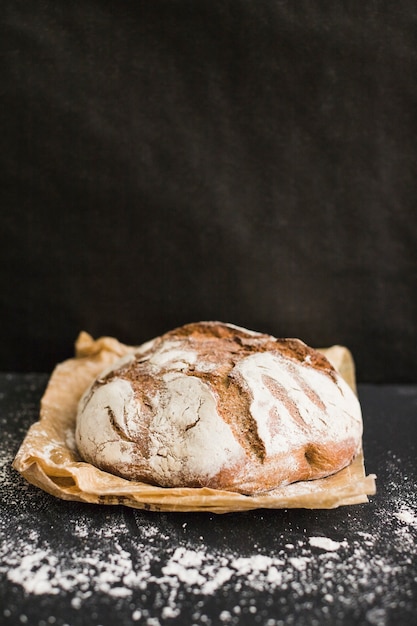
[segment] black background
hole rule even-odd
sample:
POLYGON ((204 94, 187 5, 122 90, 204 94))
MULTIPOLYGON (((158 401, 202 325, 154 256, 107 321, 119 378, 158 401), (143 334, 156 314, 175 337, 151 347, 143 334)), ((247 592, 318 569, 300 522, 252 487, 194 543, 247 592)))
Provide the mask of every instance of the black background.
POLYGON ((316 347, 342 342, 353 350, 360 382, 408 382, 417 380, 417 204, 417 4, 412 0, 394 2, 186 1, 2 1, 0 174, 1 246, 0 288, 1 328, 0 370, 49 371, 57 361, 72 355, 72 343, 81 328, 95 335, 110 334, 127 343, 139 343, 185 322, 216 318, 280 336, 297 336, 316 347))

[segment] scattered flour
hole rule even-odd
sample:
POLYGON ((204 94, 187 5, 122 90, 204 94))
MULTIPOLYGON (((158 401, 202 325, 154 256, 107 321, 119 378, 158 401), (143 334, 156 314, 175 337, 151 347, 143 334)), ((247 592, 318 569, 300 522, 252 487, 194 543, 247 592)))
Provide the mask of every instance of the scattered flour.
MULTIPOLYGON (((29 597, 66 597, 72 611, 79 612, 99 595, 129 608, 131 622, 155 626, 165 623, 182 623, 192 603, 194 625, 237 624, 244 620, 269 626, 300 624, 299 615, 291 615, 286 604, 289 595, 313 625, 340 623, 346 612, 365 623, 375 626, 385 626, 390 623, 390 611, 399 606, 411 611, 417 579, 415 564, 417 532, 417 502, 412 481, 405 481, 400 461, 393 456, 388 461, 389 480, 383 507, 376 499, 369 507, 370 525, 366 527, 346 508, 349 540, 335 532, 323 537, 314 525, 315 532, 291 531, 291 521, 283 532, 277 531, 269 551, 255 543, 237 550, 208 545, 200 534, 194 531, 192 515, 187 522, 164 526, 162 517, 138 512, 125 514, 116 508, 96 519, 89 509, 70 520, 67 528, 59 528, 59 520, 51 522, 51 532, 46 532, 45 526, 34 528, 31 521, 42 516, 42 506, 48 519, 48 497, 18 479, 10 467, 16 443, 5 430, 0 443, 0 478, 2 482, 0 509, 0 578, 21 590, 29 597), (215 609, 207 607, 213 597, 227 597, 227 606, 219 604, 215 622, 211 621, 215 609), (271 615, 277 615, 277 606, 286 619, 271 617, 268 607, 275 607, 271 615), (255 605, 258 592, 262 593, 263 605, 255 605)), ((12 616, 11 607, 0 608, 0 622, 12 616)), ((221 522, 221 518, 207 516, 207 528, 221 522)), ((23 624, 27 618, 23 611, 18 620, 23 624)))
MULTIPOLYGON (((328 538, 319 536, 320 537, 310 537, 309 542, 311 546, 319 548, 323 550, 332 552, 333 551, 337 551, 341 546, 343 542, 337 542, 332 540, 328 538)), ((343 543, 346 545, 346 542, 343 543)))
POLYGON ((405 523, 405 524, 414 528, 417 528, 417 515, 407 506, 403 506, 398 512, 394 514, 396 518, 405 523))
MULTIPOLYGON (((196 623, 204 623, 204 598, 212 597, 219 592, 238 598, 235 608, 219 612, 218 623, 238 623, 239 611, 256 614, 258 608, 250 603, 254 591, 273 596, 288 591, 301 605, 308 606, 314 597, 321 602, 324 616, 337 605, 347 606, 355 599, 357 612, 366 612, 367 623, 383 626, 387 623, 387 608, 395 597, 395 590, 403 579, 409 560, 410 543, 404 542, 403 526, 414 522, 414 513, 400 508, 401 518, 396 512, 391 516, 397 526, 392 539, 402 556, 401 562, 393 556, 385 553, 376 536, 372 541, 366 532, 358 532, 355 539, 349 541, 320 536, 311 536, 297 542, 293 548, 283 547, 274 554, 258 552, 244 556, 233 552, 211 549, 202 542, 197 546, 185 538, 176 548, 167 548, 161 560, 161 544, 169 540, 158 527, 158 517, 147 518, 134 537, 125 522, 109 518, 105 529, 95 527, 86 516, 74 523, 71 530, 74 540, 70 550, 65 552, 44 539, 35 531, 21 528, 18 541, 4 538, 0 546, 0 570, 10 582, 22 587, 26 593, 34 596, 70 594, 72 609, 79 610, 93 595, 104 594, 113 599, 130 601, 142 593, 157 597, 154 604, 159 606, 158 612, 151 616, 136 600, 131 613, 132 622, 140 621, 145 614, 147 625, 181 618, 186 595, 195 597, 196 605, 202 600, 202 609, 196 608, 196 623), (88 537, 112 537, 112 552, 90 547, 88 537), (159 541, 158 548, 151 540, 159 541)), ((280 622, 270 619, 268 623, 275 626, 280 622)))

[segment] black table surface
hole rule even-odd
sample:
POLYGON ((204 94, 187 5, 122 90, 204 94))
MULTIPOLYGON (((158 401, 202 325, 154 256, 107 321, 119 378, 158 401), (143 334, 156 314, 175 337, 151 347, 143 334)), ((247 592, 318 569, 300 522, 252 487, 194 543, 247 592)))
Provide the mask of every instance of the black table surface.
POLYGON ((87 505, 59 500, 26 483, 10 466, 28 427, 37 419, 39 402, 48 378, 43 374, 0 374, 0 469, 1 491, 0 518, 0 624, 28 624, 32 626, 97 626, 139 624, 158 626, 165 624, 197 625, 260 624, 267 626, 325 624, 415 625, 417 621, 417 456, 417 385, 359 385, 359 393, 364 415, 364 448, 367 472, 377 474, 377 492, 368 503, 331 510, 264 510, 220 515, 193 513, 156 513, 115 506, 87 505))

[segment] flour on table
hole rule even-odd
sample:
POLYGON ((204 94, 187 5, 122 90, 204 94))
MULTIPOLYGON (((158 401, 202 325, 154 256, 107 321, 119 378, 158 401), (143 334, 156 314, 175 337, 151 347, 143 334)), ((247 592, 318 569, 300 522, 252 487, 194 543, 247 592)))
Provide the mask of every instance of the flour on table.
MULTIPOLYGON (((233 612, 223 610, 219 615, 219 624, 235 623, 240 609, 250 613, 258 610, 249 604, 250 592, 254 590, 269 594, 282 590, 290 590, 292 595, 300 601, 311 596, 321 598, 324 607, 331 607, 337 602, 348 602, 352 588, 380 596, 380 601, 390 602, 390 590, 404 567, 378 547, 378 540, 359 533, 354 540, 317 536, 307 537, 291 549, 283 548, 275 554, 255 553, 243 556, 232 551, 211 549, 202 542, 197 546, 191 544, 185 536, 180 545, 167 551, 164 562, 159 562, 160 554, 153 541, 168 541, 169 535, 161 536, 157 515, 139 527, 137 536, 133 537, 125 523, 115 522, 110 514, 105 528, 94 528, 87 516, 75 521, 71 529, 74 540, 72 547, 64 552, 54 547, 33 530, 19 528, 19 539, 4 539, 0 547, 0 570, 10 582, 22 587, 26 593, 34 596, 70 594, 72 609, 81 609, 92 595, 104 594, 116 600, 130 600, 136 591, 157 594, 160 608, 158 615, 152 615, 139 605, 132 609, 132 623, 146 618, 148 626, 161 620, 180 618, 183 607, 184 592, 194 595, 203 605, 195 611, 196 622, 204 623, 204 600, 220 590, 237 595, 239 603, 233 612), (97 548, 91 548, 86 540, 90 536, 113 538, 112 553, 104 553, 97 548), (379 581, 380 588, 374 588, 375 580, 379 581)), ((401 519, 394 513, 392 517, 397 529, 392 538, 407 557, 407 542, 402 549, 402 524, 413 523, 414 515, 409 508, 402 510, 401 519)), ((386 624, 385 608, 369 609, 367 619, 370 624, 381 626, 386 624)), ((366 603, 366 594, 355 593, 356 601, 366 603)), ((216 524, 216 518, 209 518, 207 523, 216 524)), ((280 623, 268 620, 272 626, 280 623)))
POLYGON ((338 542, 326 537, 310 537, 309 542, 311 546, 319 548, 323 550, 332 552, 338 550, 342 545, 346 545, 346 542, 338 542))
MULTIPOLYGON (((237 624, 244 615, 267 626, 281 626, 298 622, 271 618, 263 620, 261 607, 253 604, 256 591, 274 603, 285 599, 285 591, 311 616, 311 624, 338 623, 338 611, 346 607, 372 626, 386 626, 389 622, 389 612, 401 593, 402 606, 408 608, 413 600, 415 582, 409 576, 417 538, 417 503, 411 478, 407 483, 400 460, 393 455, 387 457, 389 480, 385 486, 387 494, 383 506, 375 499, 367 510, 372 519, 372 529, 355 525, 354 510, 346 510, 346 526, 349 530, 349 540, 340 534, 321 535, 319 531, 291 534, 291 524, 281 533, 278 527, 269 552, 255 543, 237 551, 227 547, 222 549, 208 545, 203 537, 194 532, 192 514, 177 528, 174 521, 167 527, 177 529, 174 539, 162 521, 170 516, 129 511, 125 515, 119 506, 100 516, 100 526, 89 507, 71 520, 68 527, 60 529, 58 518, 53 534, 33 527, 33 519, 49 515, 50 497, 25 483, 10 467, 17 443, 7 431, 0 415, 0 425, 5 429, 0 444, 1 515, 0 520, 0 580, 7 581, 28 596, 40 599, 46 595, 67 598, 72 611, 88 610, 89 599, 101 595, 131 607, 131 622, 157 626, 167 620, 181 620, 188 608, 185 598, 195 598, 193 619, 195 624, 237 624), (215 593, 231 599, 229 607, 219 609, 215 621, 210 621, 208 614, 213 615, 213 608, 206 609, 215 593), (142 600, 142 596, 153 599, 151 604, 142 600), (65 533, 65 541, 60 540, 60 533, 65 533)), ((0 608, 0 622, 12 616, 11 606, 0 608)), ((219 517, 207 515, 207 529, 216 527, 219 517)), ((22 611, 19 620, 23 624, 26 616, 22 611)), ((224 537, 223 546, 229 544, 224 537)))
POLYGON ((413 528, 417 528, 417 515, 407 506, 403 506, 398 512, 394 514, 396 518, 408 526, 412 526, 413 528))

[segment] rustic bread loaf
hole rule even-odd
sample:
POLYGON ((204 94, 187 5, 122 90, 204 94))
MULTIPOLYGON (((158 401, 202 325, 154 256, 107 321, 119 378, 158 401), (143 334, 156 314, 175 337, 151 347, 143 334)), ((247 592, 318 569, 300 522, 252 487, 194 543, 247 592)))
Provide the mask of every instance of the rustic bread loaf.
POLYGON ((176 329, 142 346, 101 374, 80 400, 76 429, 76 440, 79 452, 84 460, 102 469, 129 479, 170 487, 207 487, 251 494, 268 490, 291 482, 321 478, 336 472, 349 464, 361 447, 362 421, 360 406, 354 393, 323 355, 296 339, 279 339, 220 322, 201 322, 176 329))

